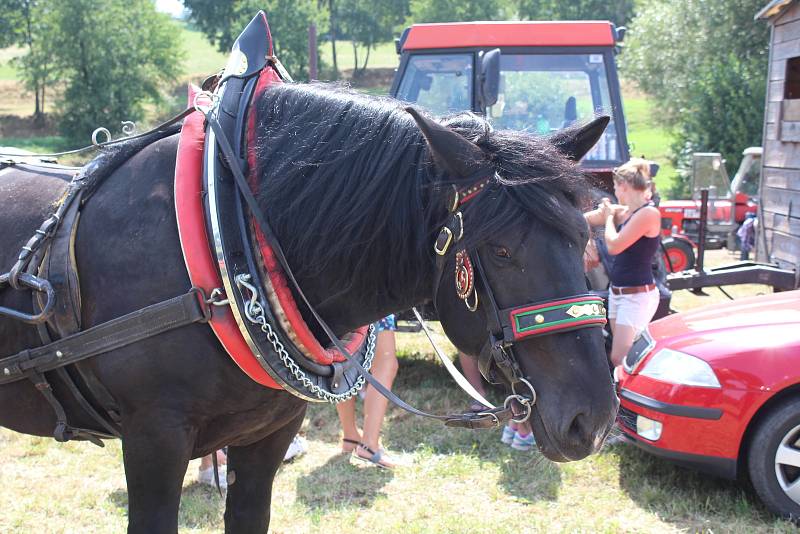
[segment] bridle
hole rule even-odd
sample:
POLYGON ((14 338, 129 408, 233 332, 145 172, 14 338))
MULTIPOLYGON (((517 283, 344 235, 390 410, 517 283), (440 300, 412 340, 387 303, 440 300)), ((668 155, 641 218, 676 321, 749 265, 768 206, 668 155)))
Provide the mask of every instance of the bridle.
MULTIPOLYGON (((511 387, 513 395, 531 414, 529 407, 536 402, 536 393, 529 378, 523 373, 514 352, 515 344, 525 339, 586 328, 603 327, 606 323, 606 311, 601 296, 589 293, 579 294, 502 309, 498 305, 481 260, 480 252, 476 249, 471 252, 464 247, 454 252, 456 293, 469 311, 474 313, 481 307, 485 315, 488 332, 488 337, 478 357, 481 374, 491 383, 502 383, 501 376, 511 387), (517 389, 523 387, 530 391, 526 394, 518 393, 517 389)), ((435 243, 436 262, 434 280, 434 304, 436 303, 449 253, 464 237, 464 223, 463 206, 485 190, 495 176, 485 178, 486 171, 475 173, 484 176, 463 189, 453 188, 453 195, 448 201, 448 219, 441 228, 435 243)))

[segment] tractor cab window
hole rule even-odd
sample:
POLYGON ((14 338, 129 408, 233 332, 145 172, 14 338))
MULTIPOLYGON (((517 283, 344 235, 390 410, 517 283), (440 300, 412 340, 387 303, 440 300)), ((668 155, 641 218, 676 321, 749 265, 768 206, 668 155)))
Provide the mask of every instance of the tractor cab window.
POLYGON ((759 190, 761 175, 761 171, 760 158, 754 158, 744 172, 739 185, 738 191, 745 194, 750 197, 757 197, 759 194, 759 190))
POLYGON ((411 56, 396 96, 399 100, 414 102, 435 114, 439 115, 472 109, 473 59, 473 54, 420 54, 411 56))
POLYGON ((692 161, 692 182, 693 198, 696 200, 700 198, 700 192, 704 189, 709 189, 709 200, 729 199, 731 195, 730 188, 730 180, 723 160, 721 154, 717 153, 694 153, 692 161))
MULTIPOLYGON (((602 54, 502 54, 500 61, 500 88, 497 103, 487 110, 487 117, 497 128, 521 130, 539 134, 549 134, 575 123, 592 119, 597 113, 602 112, 614 117, 605 62, 602 54)), ((603 136, 585 159, 590 160, 617 161, 619 157, 617 127, 613 119, 603 136)))

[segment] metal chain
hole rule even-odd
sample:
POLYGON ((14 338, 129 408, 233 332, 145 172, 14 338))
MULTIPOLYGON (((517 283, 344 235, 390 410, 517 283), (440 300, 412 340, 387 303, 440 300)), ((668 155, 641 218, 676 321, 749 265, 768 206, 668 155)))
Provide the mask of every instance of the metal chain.
MULTIPOLYGON (((242 295, 244 303, 244 312, 247 319, 252 323, 258 325, 272 345, 275 351, 285 366, 296 380, 319 398, 331 403, 339 403, 350 399, 363 387, 365 380, 363 375, 359 375, 354 385, 347 392, 340 394, 334 394, 314 384, 286 351, 285 347, 272 327, 265 317, 264 309, 258 299, 258 293, 256 288, 248 282, 251 278, 250 274, 240 274, 235 277, 235 281, 242 295), (249 296, 242 292, 243 288, 247 290, 249 296)), ((368 330, 366 351, 363 365, 364 369, 369 370, 374 356, 376 338, 374 325, 370 325, 368 330)))

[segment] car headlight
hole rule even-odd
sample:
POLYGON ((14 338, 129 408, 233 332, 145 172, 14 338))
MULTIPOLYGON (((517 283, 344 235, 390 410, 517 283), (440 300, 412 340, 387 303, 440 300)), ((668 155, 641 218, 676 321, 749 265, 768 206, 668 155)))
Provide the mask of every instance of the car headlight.
POLYGON ((701 359, 685 353, 665 348, 658 351, 644 366, 638 374, 667 382, 683 385, 719 388, 721 387, 718 379, 709 364, 701 359))

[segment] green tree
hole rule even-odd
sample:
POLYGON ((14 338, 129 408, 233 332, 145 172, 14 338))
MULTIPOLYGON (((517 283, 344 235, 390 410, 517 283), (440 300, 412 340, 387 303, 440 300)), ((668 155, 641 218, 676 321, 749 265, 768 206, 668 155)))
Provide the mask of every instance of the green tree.
POLYGON ((354 75, 358 75, 366 70, 370 52, 378 43, 392 40, 392 33, 395 26, 402 23, 408 6, 407 0, 338 0, 336 6, 339 11, 338 24, 343 34, 348 36, 351 40, 354 54, 354 75), (356 45, 360 45, 366 49, 363 65, 359 66, 358 49, 356 45))
POLYGON ((508 18, 508 3, 504 0, 410 0, 410 12, 409 23, 457 22, 462 21, 493 20, 502 20, 508 18))
POLYGON ((741 161, 741 151, 748 146, 758 146, 761 142, 768 56, 768 27, 763 21, 753 21, 754 14, 765 4, 762 0, 667 0, 648 2, 633 20, 621 61, 622 69, 626 77, 634 79, 642 89, 656 98, 660 105, 658 120, 671 127, 676 134, 677 141, 673 149, 673 156, 678 167, 687 168, 690 154, 697 151, 720 151, 734 169, 741 161))
POLYGON ((572 0, 568 1, 560 0, 517 0, 519 18, 526 20, 609 20, 620 26, 628 22, 633 13, 635 0, 572 0))
POLYGON ((0 0, 0 48, 16 45, 22 47, 26 52, 23 56, 14 60, 25 88, 34 94, 35 102, 34 117, 39 121, 44 115, 46 88, 55 75, 50 40, 45 38, 49 33, 48 29, 51 25, 51 14, 47 8, 48 2, 35 0, 0 0))
POLYGON ((53 23, 49 30, 52 59, 59 72, 59 77, 64 89, 59 101, 59 123, 62 134, 71 139, 86 139, 96 127, 117 125, 126 120, 138 120, 142 118, 144 101, 161 99, 161 87, 177 78, 181 57, 176 28, 166 15, 157 13, 151 0, 106 0, 101 6, 91 0, 57 0, 49 3, 53 23))
POLYGON ((203 34, 223 52, 227 52, 245 26, 260 9, 266 12, 273 40, 274 51, 292 76, 298 79, 307 77, 309 60, 308 55, 308 31, 310 23, 315 22, 320 33, 327 29, 327 6, 323 3, 318 4, 316 0, 183 0, 184 5, 192 11, 191 18, 203 34))

